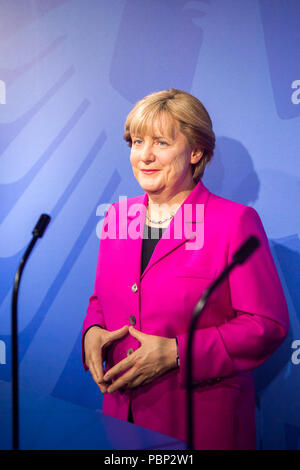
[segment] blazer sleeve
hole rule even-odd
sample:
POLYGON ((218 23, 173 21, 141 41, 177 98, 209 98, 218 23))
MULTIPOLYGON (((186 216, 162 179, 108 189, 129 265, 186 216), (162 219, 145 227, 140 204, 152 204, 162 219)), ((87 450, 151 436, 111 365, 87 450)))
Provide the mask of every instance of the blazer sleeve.
MULTIPOLYGON (((112 206, 108 210, 105 215, 101 233, 98 255, 96 271, 94 286, 94 291, 89 300, 87 311, 83 322, 82 335, 81 346, 82 344, 82 360, 84 369, 87 371, 88 367, 85 362, 84 341, 85 335, 89 329, 93 326, 97 326, 106 329, 106 326, 100 299, 97 294, 96 285, 97 287, 100 271, 100 263, 101 245, 101 241, 104 229, 105 220, 109 215, 109 211, 112 206)), ((103 362, 105 359, 103 357, 103 362)))
MULTIPOLYGON (((264 363, 283 342, 288 332, 289 322, 287 305, 279 277, 272 256, 266 234, 261 221, 257 213, 253 208, 245 206, 232 228, 228 251, 228 263, 232 261, 233 254, 250 235, 254 235, 258 237, 261 243, 260 247, 255 251, 243 265, 239 265, 231 271, 228 280, 232 307, 236 315, 233 319, 220 325, 196 330, 193 342, 193 381, 201 383, 212 383, 217 379, 253 369, 264 363)), ((180 381, 182 386, 186 387, 186 354, 188 333, 177 335, 180 363, 180 381)))

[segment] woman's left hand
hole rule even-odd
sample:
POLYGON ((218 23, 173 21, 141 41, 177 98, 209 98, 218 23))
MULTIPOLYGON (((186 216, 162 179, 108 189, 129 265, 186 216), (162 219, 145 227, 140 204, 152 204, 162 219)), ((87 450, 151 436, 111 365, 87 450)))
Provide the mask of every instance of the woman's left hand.
POLYGON ((156 378, 163 374, 170 369, 176 367, 177 347, 175 338, 168 338, 146 334, 130 326, 128 332, 141 343, 141 347, 114 366, 104 375, 103 379, 108 382, 116 375, 128 369, 128 371, 118 378, 108 387, 107 392, 111 393, 122 387, 133 388, 151 382, 156 378))

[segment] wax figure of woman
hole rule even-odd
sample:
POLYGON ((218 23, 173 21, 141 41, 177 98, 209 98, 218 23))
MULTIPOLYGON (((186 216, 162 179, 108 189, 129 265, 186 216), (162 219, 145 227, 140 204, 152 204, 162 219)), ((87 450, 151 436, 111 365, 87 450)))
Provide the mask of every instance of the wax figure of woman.
POLYGON ((254 386, 251 371, 266 361, 285 339, 288 329, 288 313, 284 295, 260 218, 254 209, 218 196, 210 192, 201 181, 205 167, 212 157, 215 143, 211 120, 205 108, 197 98, 183 91, 171 89, 150 94, 136 104, 126 119, 124 137, 131 147, 130 159, 134 175, 144 191, 142 196, 122 200, 109 206, 103 225, 93 294, 90 298, 82 332, 83 362, 103 394, 103 413, 124 420, 130 420, 139 425, 186 441, 186 356, 187 334, 193 310, 204 290, 231 261, 234 253, 251 234, 257 236, 262 244, 246 263, 234 269, 215 293, 199 319, 194 339, 194 380, 195 449, 255 449, 256 443, 254 386), (153 229, 159 230, 155 237, 146 238, 153 229))

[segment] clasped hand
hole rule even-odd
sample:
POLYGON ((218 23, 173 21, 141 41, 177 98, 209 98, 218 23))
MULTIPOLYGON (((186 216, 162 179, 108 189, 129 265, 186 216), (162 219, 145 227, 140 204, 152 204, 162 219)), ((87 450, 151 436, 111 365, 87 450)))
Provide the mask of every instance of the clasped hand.
POLYGON ((142 344, 137 350, 115 365, 103 376, 102 363, 102 348, 100 343, 100 358, 99 355, 99 341, 91 341, 92 347, 88 344, 86 345, 89 352, 86 355, 86 362, 92 374, 93 378, 103 393, 107 392, 111 393, 121 388, 134 388, 138 386, 152 382, 156 378, 160 376, 170 369, 176 367, 176 358, 177 354, 176 339, 157 336, 144 333, 132 327, 124 326, 122 329, 111 332, 97 328, 100 339, 104 346, 102 336, 110 337, 110 342, 105 344, 105 347, 114 340, 119 338, 129 333, 142 344), (126 370, 118 379, 113 380, 115 376, 126 370))
POLYGON ((123 375, 115 380, 107 389, 108 393, 111 393, 122 387, 132 388, 149 383, 155 378, 160 376, 168 370, 176 366, 176 340, 172 338, 167 338, 146 334, 129 326, 129 333, 139 341, 142 345, 137 350, 114 366, 105 374, 103 378, 105 382, 111 381, 114 376, 126 370, 128 370, 123 375))

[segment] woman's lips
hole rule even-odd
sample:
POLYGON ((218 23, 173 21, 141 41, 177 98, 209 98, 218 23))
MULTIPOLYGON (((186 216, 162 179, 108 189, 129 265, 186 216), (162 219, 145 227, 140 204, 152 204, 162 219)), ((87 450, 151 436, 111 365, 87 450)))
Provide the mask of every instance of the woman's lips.
POLYGON ((140 170, 145 174, 152 174, 157 172, 160 170, 140 170))

